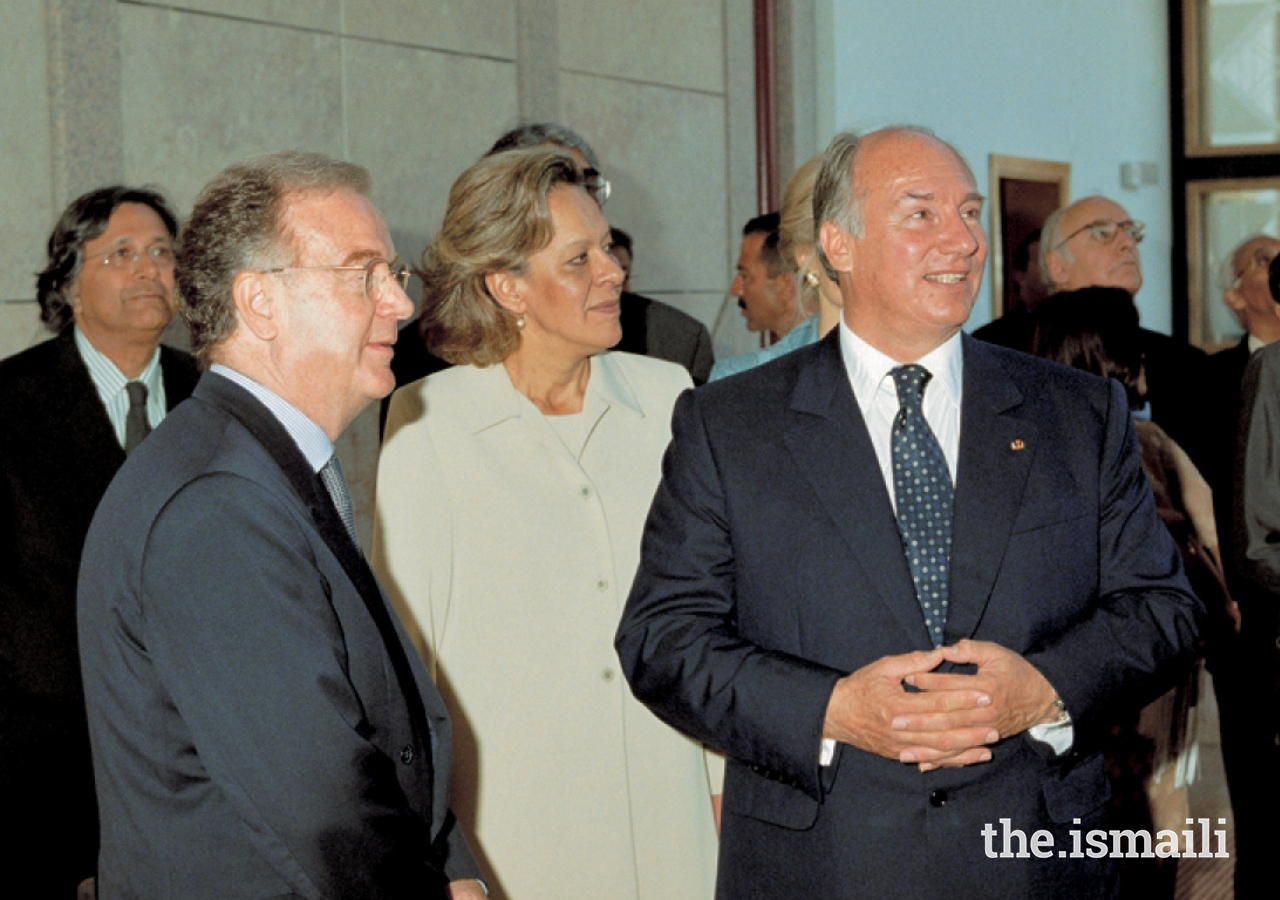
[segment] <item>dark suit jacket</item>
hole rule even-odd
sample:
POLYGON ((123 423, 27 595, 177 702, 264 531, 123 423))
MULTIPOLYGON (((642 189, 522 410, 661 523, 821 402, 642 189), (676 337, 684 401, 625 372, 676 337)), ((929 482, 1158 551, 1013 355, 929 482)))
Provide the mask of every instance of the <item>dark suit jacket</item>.
POLYGON ((107 492, 86 542, 80 585, 81 648, 103 831, 99 873, 101 897, 444 897, 444 881, 479 875, 464 840, 446 812, 451 734, 443 703, 355 545, 349 540, 321 482, 279 422, 247 392, 216 374, 205 374, 190 401, 172 415, 131 458, 107 492))
MULTIPOLYGON (((0 362, 0 603, 0 806, 15 829, 0 845, 0 870, 25 874, 70 896, 79 881, 95 873, 98 828, 76 640, 75 585, 84 537, 101 496, 126 458, 69 328, 56 337, 0 362)), ((198 376, 194 358, 162 346, 160 357, 169 409, 190 395, 198 376)))
POLYGON ((1213 437, 1209 430, 1211 400, 1207 399, 1208 356, 1200 349, 1184 341, 1144 328, 1139 328, 1139 339, 1148 385, 1147 399, 1153 420, 1163 428, 1188 454, 1201 470, 1211 465, 1213 437))
POLYGON ((621 296, 620 322, 623 333, 622 339, 613 349, 666 360, 680 364, 689 371, 695 385, 707 383, 714 360, 711 337, 705 325, 693 317, 665 303, 625 291, 621 296))
POLYGON ((641 566, 619 630, 617 648, 635 693, 669 723, 728 753, 718 897, 1085 897, 1106 895, 1107 859, 987 859, 980 831, 1006 817, 1014 829, 1051 831, 1059 848, 1070 848, 1069 829, 1098 827, 1109 788, 1094 736, 1116 704, 1137 705, 1157 695, 1191 658, 1201 607, 1184 580, 1177 551, 1160 521, 1141 471, 1124 395, 1117 384, 965 337, 963 398, 946 641, 969 637, 998 643, 1026 656, 1056 688, 1075 722, 1074 748, 1060 759, 1025 734, 1004 740, 987 764, 928 772, 842 745, 832 767, 818 766, 825 709, 837 679, 882 657, 930 647, 885 484, 844 368, 837 330, 822 341, 749 372, 683 395, 674 416, 674 435, 645 534, 641 566))
MULTIPOLYGON (((1215 519, 1219 538, 1221 556, 1231 590, 1236 593, 1240 588, 1236 572, 1233 529, 1236 455, 1241 413, 1241 391, 1244 373, 1251 357, 1247 334, 1238 344, 1210 356, 1208 360, 1206 394, 1207 398, 1203 462, 1199 467, 1213 491, 1215 519)), ((1216 619, 1214 633, 1229 638, 1229 634, 1222 633, 1227 624, 1216 619)), ((1210 664, 1214 661, 1211 645, 1210 664)))
POLYGON ((1241 643, 1251 665, 1252 687, 1269 690, 1270 697, 1256 708, 1270 711, 1269 734, 1280 735, 1280 343, 1272 343, 1254 354, 1246 369, 1241 388, 1238 451, 1234 496, 1233 545, 1237 582, 1232 585, 1242 613, 1241 643))

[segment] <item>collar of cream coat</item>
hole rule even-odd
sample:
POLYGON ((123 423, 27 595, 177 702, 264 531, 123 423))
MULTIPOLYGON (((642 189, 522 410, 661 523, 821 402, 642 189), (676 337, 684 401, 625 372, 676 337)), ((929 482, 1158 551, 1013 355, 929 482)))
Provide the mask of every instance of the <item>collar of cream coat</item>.
MULTIPOLYGON (((515 388, 504 365, 498 364, 482 369, 465 366, 466 376, 460 370, 455 377, 466 377, 471 380, 460 413, 472 431, 478 433, 507 420, 541 414, 534 405, 515 388)), ((628 371, 637 368, 629 363, 631 355, 606 352, 593 357, 583 407, 584 411, 620 408, 640 418, 646 415, 628 377, 628 371)))

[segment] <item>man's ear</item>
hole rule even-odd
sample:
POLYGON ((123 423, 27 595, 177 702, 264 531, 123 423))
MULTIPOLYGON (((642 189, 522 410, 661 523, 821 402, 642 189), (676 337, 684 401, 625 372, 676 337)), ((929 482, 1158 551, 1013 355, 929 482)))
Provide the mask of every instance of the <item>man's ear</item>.
POLYGON ((272 341, 279 333, 281 325, 280 319, 283 312, 278 284, 257 272, 242 271, 233 279, 232 296, 239 321, 261 341, 272 341))
POLYGON ((1049 250, 1044 256, 1048 276, 1052 287, 1059 287, 1067 283, 1070 275, 1070 269, 1067 261, 1061 252, 1057 250, 1049 250))
POLYGON ((1238 314, 1245 309, 1245 300, 1238 288, 1234 286, 1225 290, 1223 296, 1225 305, 1234 312, 1238 314))
POLYGON ((819 239, 823 253, 831 267, 838 273, 850 274, 853 268, 854 244, 853 239, 841 228, 833 222, 827 221, 820 226, 819 233, 819 239))
POLYGON ((522 280, 512 272, 505 271, 491 272, 485 275, 485 285, 488 292, 500 306, 517 316, 524 313, 527 305, 523 295, 523 287, 522 280))

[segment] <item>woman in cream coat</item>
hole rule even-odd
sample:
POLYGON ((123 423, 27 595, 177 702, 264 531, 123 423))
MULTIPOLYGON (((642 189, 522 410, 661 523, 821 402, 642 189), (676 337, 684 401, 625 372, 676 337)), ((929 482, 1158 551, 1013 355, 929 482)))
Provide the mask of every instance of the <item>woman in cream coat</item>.
POLYGON ((691 382, 679 366, 644 357, 604 352, 620 339, 618 296, 623 274, 610 255, 610 231, 570 156, 540 147, 488 156, 462 175, 454 186, 443 226, 423 256, 431 350, 458 365, 407 387, 393 397, 379 472, 374 563, 450 703, 456 731, 452 807, 474 836, 495 899, 709 900, 713 892, 716 841, 708 774, 701 747, 666 726, 634 700, 619 673, 611 639, 637 565, 643 523, 657 484, 674 400, 691 382))

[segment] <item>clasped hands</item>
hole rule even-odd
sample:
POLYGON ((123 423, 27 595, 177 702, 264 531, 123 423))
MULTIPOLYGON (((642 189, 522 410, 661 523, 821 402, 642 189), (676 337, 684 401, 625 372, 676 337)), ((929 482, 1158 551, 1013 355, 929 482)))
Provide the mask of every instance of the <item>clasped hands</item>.
POLYGON ((846 743, 877 755, 917 765, 922 772, 942 767, 958 767, 991 760, 989 745, 1056 718, 1056 692, 1040 672, 1020 655, 995 643, 967 639, 950 646, 882 658, 839 680, 828 704, 822 737, 846 743), (975 665, 975 674, 934 672, 943 662, 975 665))

